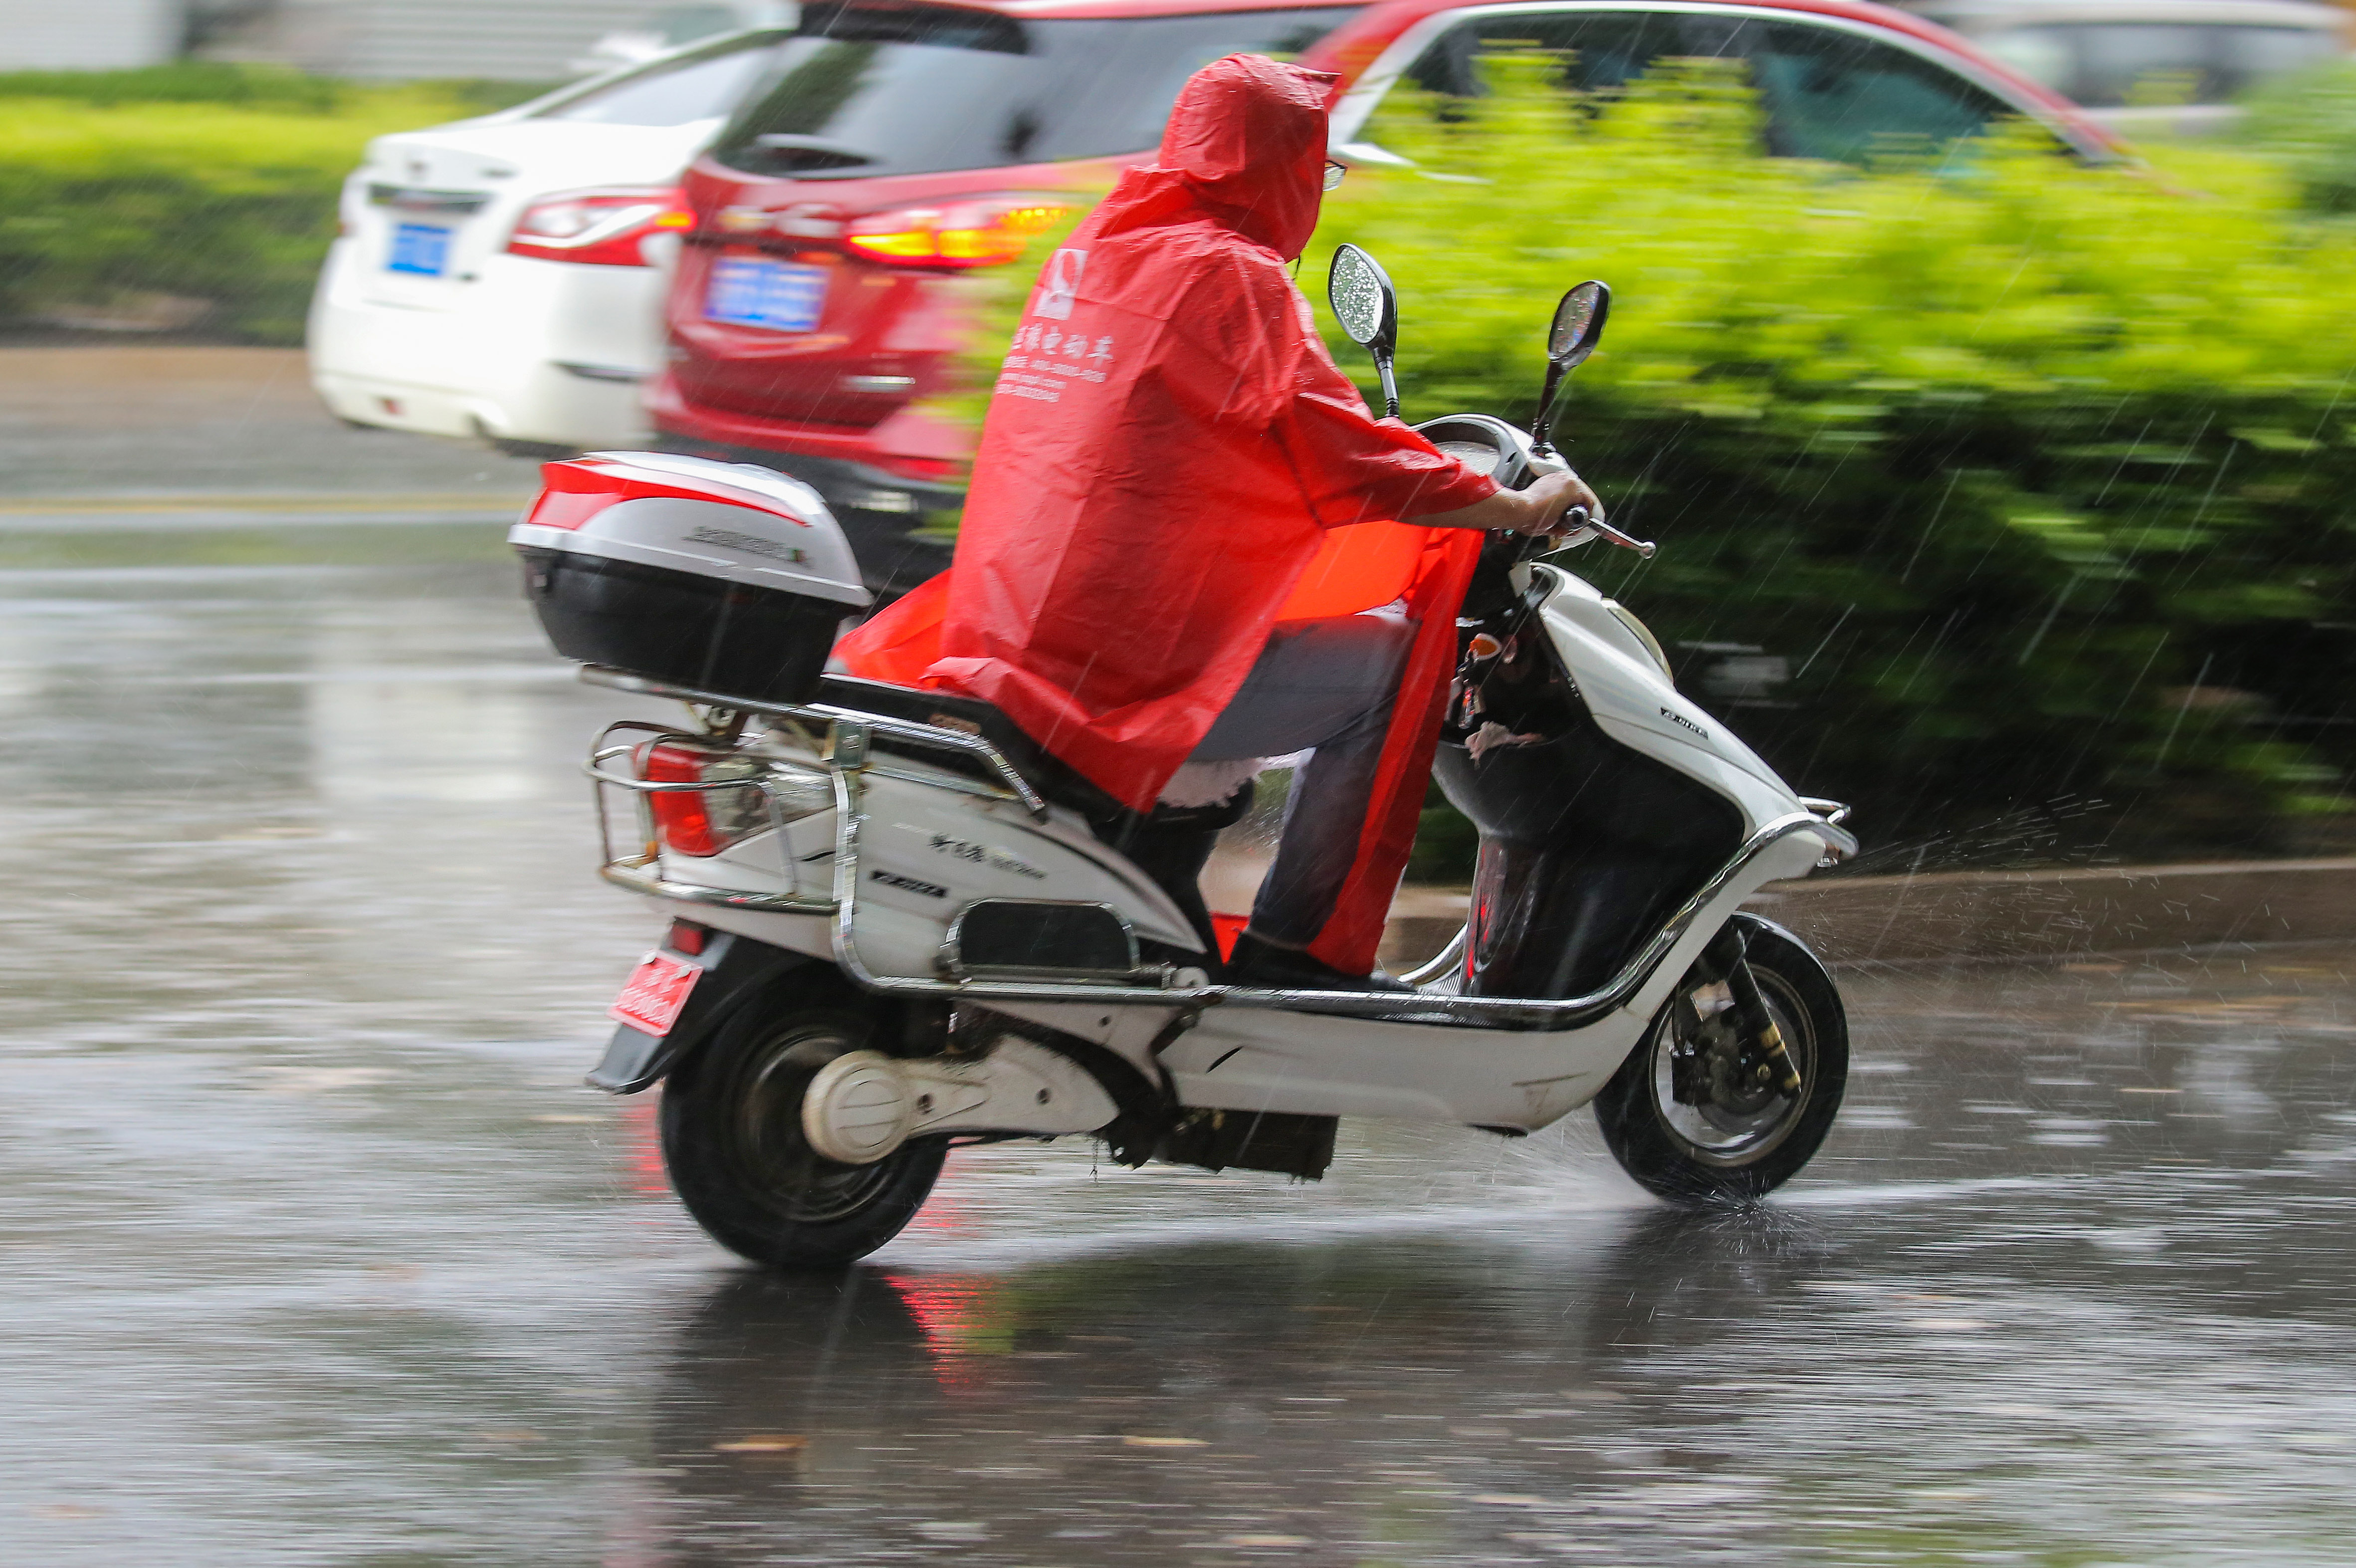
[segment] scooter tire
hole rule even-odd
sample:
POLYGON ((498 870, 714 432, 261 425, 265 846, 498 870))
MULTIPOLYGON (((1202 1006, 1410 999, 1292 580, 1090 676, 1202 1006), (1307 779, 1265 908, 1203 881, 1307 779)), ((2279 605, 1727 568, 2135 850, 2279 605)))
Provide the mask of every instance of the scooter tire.
POLYGON ((1817 1152, 1834 1123, 1845 1091, 1850 1051, 1846 1015, 1837 987, 1822 964, 1793 934, 1755 916, 1738 915, 1745 930, 1749 962, 1803 1078, 1800 1101, 1751 1141, 1713 1143, 1694 1134, 1706 1112, 1675 1102, 1665 1063, 1676 1003, 1701 983, 1689 974, 1593 1103, 1606 1144, 1625 1171, 1650 1193, 1687 1208, 1737 1205, 1759 1200, 1796 1176, 1817 1152))
POLYGON ((833 1058, 869 1046, 877 1035, 880 1007, 848 987, 816 989, 799 973, 781 979, 734 1014, 705 1048, 696 1053, 666 1082, 660 1113, 661 1145, 672 1187, 692 1217, 717 1242, 750 1261, 778 1272, 836 1270, 884 1246, 907 1226, 927 1197, 946 1158, 948 1139, 913 1139, 873 1164, 851 1165, 826 1159, 810 1147, 801 1129, 801 1103, 811 1078, 833 1058))

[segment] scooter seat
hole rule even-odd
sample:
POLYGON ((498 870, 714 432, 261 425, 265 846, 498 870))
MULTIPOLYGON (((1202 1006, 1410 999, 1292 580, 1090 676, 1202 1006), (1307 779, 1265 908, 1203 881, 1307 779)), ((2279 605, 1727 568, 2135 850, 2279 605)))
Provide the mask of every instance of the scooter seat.
MULTIPOLYGON (((847 676, 829 675, 821 680, 817 698, 819 703, 976 736, 994 746, 1043 798, 1095 820, 1120 816, 1125 808, 1042 747, 993 704, 979 699, 847 676)), ((931 747, 879 733, 870 742, 874 748, 916 757, 984 779, 996 778, 987 764, 970 755, 931 747)))

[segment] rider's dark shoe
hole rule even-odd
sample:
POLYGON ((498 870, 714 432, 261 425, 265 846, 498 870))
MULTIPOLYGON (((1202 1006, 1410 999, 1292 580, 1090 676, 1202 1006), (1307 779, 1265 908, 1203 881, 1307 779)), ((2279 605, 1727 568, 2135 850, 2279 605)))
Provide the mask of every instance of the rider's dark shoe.
POLYGON ((1318 961, 1304 950, 1281 947, 1260 940, 1248 931, 1238 935, 1225 971, 1226 983, 1232 985, 1264 989, 1412 993, 1415 988, 1377 970, 1366 976, 1353 975, 1318 961))

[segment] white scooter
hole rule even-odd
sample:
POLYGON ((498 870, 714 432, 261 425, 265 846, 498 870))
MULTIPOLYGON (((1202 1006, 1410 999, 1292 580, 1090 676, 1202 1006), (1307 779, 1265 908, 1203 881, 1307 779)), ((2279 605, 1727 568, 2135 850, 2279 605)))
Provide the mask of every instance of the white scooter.
MULTIPOLYGON (((1660 646, 1634 617, 1519 535, 1492 537, 1468 598, 1437 776, 1482 837, 1464 930, 1399 992, 1272 991, 1222 984, 1215 940, 1193 884, 1219 827, 1241 811, 1124 812, 980 701, 823 674, 835 628, 868 601, 849 549, 815 493, 766 469, 650 454, 603 454, 549 467, 549 486, 512 533, 542 626, 592 682, 685 702, 690 723, 613 725, 589 759, 606 843, 603 875, 676 917, 616 1004, 616 1033, 591 1084, 628 1094, 666 1079, 660 1134, 674 1189, 714 1238, 751 1260, 784 1268, 834 1266, 879 1248, 912 1219, 956 1144, 1087 1133, 1132 1166, 1151 1159, 1322 1176, 1342 1116, 1443 1121, 1521 1137, 1591 1101, 1612 1151, 1640 1184, 1677 1202, 1749 1201, 1789 1180, 1821 1145, 1842 1098, 1848 1056, 1845 1015, 1831 979, 1795 938, 1739 908, 1765 882, 1801 875, 1857 848, 1837 803, 1799 797, 1716 718, 1677 693, 1660 646)), ((1419 427, 1440 446, 1515 487, 1562 466, 1545 437, 1562 377, 1593 349, 1610 295, 1590 283, 1569 292, 1553 320, 1546 392, 1531 431, 1467 413, 1419 427)), ((1392 412, 1396 294, 1371 257, 1344 246, 1330 295, 1346 331, 1373 351, 1392 412)), ((1590 521, 1570 542, 1652 547, 1590 521)))

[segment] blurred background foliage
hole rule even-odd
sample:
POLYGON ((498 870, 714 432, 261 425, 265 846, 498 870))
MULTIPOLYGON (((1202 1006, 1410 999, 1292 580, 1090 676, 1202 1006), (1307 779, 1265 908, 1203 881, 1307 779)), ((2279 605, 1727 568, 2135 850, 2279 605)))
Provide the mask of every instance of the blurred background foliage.
POLYGON ((2247 116, 2238 128, 2237 142, 2286 166, 2296 181, 2304 205, 2321 212, 2356 213, 2356 59, 2339 61, 2271 81, 2251 95, 2246 103, 2247 116))
MULTIPOLYGON (((2026 125, 1947 151, 1891 145, 1862 169, 1762 156, 1754 99, 1739 74, 1705 61, 1658 71, 1608 101, 1568 98, 1542 59, 1490 59, 1491 95, 1472 101, 1394 94, 1364 136, 1416 161, 1415 170, 1356 169, 1328 206, 1300 281, 1323 309, 1324 260, 1346 239, 1382 258, 1403 291, 1400 382, 1409 419, 1467 408, 1526 419, 1541 380, 1544 320, 1569 283, 1601 276, 1616 290, 1605 347, 1573 380, 1558 434, 1623 526, 1663 545, 1654 563, 1595 545, 1573 565, 1643 615, 1668 647, 1682 689, 1729 721, 1801 789, 1859 802, 1867 868, 2006 860, 2329 851, 2356 843, 2347 779, 2356 752, 2356 227, 2308 207, 2289 160, 2247 145, 2163 145, 2145 163, 2087 168, 2026 125)), ((1471 831, 1435 798, 1412 875, 1458 880, 1470 872, 1471 831)), ((991 278, 993 322, 975 365, 994 368, 1034 268, 991 278)), ((1336 358, 1372 388, 1364 353, 1333 333, 1336 358)))
POLYGON ((1383 258, 1404 293, 1401 383, 1411 418, 1464 407, 1526 416, 1540 379, 1542 322, 1556 295, 1583 275, 1612 283, 1616 307, 1603 349, 1575 379, 1558 430, 1622 526, 1664 546, 1653 564, 1598 546, 1580 568, 1645 617, 1670 649, 1683 688, 1725 716, 1802 789, 1861 802, 1860 827, 1883 845, 2049 811, 2072 839, 2133 854, 2297 850, 2345 842, 2356 672, 2356 231, 2302 211, 2297 178, 2275 161, 2224 148, 2173 147, 2151 167, 2084 168, 2027 126, 1937 156, 1895 146, 1865 171, 1761 156, 1753 100, 1739 77, 1703 62, 1655 72, 1612 102, 1576 102, 1543 83, 1543 60, 1492 59, 1493 95, 1476 101, 1393 99, 1367 134, 1419 164, 1420 172, 1355 173, 1329 208, 1302 284, 1344 239, 1383 258))
POLYGON ((129 328, 198 328, 217 338, 267 343, 299 344, 309 294, 337 225, 337 193, 371 136, 491 111, 541 90, 510 83, 422 82, 386 86, 337 82, 274 68, 190 63, 133 70, 0 73, 0 327, 118 326, 129 328))

